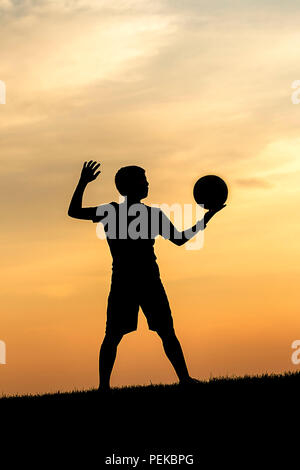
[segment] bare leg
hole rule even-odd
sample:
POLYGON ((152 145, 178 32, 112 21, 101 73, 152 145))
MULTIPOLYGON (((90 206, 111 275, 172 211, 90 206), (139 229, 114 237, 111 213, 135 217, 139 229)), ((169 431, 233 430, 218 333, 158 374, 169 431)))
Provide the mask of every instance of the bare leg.
POLYGON ((180 382, 183 383, 190 381, 191 379, 189 375, 181 346, 177 337, 174 330, 170 330, 165 332, 158 332, 158 333, 162 340, 164 349, 166 354, 168 358, 172 364, 178 377, 180 382))
POLYGON ((110 334, 106 334, 100 349, 99 360, 99 371, 100 381, 99 390, 106 390, 110 388, 110 378, 113 367, 116 357, 117 347, 121 340, 123 335, 121 334, 114 335, 110 334))

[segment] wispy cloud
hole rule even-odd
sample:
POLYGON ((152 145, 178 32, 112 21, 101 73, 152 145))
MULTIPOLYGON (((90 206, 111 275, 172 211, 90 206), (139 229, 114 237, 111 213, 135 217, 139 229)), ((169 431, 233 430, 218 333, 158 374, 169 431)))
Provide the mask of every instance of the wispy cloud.
POLYGON ((273 185, 268 181, 260 178, 256 178, 255 177, 251 178, 240 178, 235 180, 235 181, 238 185, 243 186, 247 188, 257 188, 268 189, 272 187, 273 185))

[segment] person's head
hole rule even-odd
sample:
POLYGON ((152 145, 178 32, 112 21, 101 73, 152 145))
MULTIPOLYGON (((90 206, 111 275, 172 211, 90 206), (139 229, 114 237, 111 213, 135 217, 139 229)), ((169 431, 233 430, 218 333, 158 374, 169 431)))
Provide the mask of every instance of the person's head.
POLYGON ((146 178, 145 171, 143 168, 136 166, 127 166, 119 169, 115 176, 115 183, 117 188, 121 195, 126 196, 129 198, 139 200, 147 197, 148 193, 148 188, 149 184, 146 178))

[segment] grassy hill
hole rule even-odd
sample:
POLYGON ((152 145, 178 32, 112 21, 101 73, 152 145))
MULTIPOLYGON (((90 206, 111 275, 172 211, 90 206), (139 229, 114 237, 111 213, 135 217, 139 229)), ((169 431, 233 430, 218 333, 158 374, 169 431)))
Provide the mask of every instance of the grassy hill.
MULTIPOLYGON (((206 462, 229 461, 232 467, 240 452, 247 457, 247 462, 259 455, 261 463, 263 456, 269 459, 281 450, 288 435, 290 446, 289 456, 293 450, 293 438, 298 439, 292 427, 298 421, 300 390, 300 373, 287 373, 282 375, 265 375, 252 377, 222 378, 187 387, 168 385, 116 388, 109 394, 102 395, 94 390, 78 392, 49 394, 36 396, 5 397, 0 399, 1 429, 5 431, 1 438, 7 449, 14 445, 18 449, 23 449, 22 459, 28 458, 31 465, 37 456, 37 448, 48 460, 55 457, 61 464, 63 459, 81 461, 89 468, 88 462, 98 462, 97 468, 101 468, 105 458, 112 455, 146 455, 156 453, 194 454, 194 465, 206 462)), ((21 457, 18 452, 10 452, 10 459, 21 457)), ((140 463, 138 468, 145 468, 147 463, 140 463)))

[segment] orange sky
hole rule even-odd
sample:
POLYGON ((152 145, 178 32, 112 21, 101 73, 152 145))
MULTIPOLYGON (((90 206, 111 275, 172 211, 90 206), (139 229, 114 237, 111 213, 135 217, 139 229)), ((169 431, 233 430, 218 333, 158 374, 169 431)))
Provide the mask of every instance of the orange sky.
MULTIPOLYGON (((211 376, 282 371, 298 369, 291 362, 291 343, 300 336, 299 303, 299 246, 300 106, 291 103, 291 83, 299 77, 299 30, 295 2, 221 1, 203 2, 167 0, 95 1, 88 0, 25 2, 18 6, 8 0, 0 2, 1 80, 6 82, 8 103, 0 106, 1 139, 2 271, 0 340, 7 342, 7 365, 0 365, 0 394, 29 393, 88 388, 97 386, 98 349, 104 334, 106 299, 108 293, 111 260, 107 244, 97 238, 94 224, 67 218, 67 208, 84 160, 93 158, 102 162, 102 175, 86 190, 85 205, 95 205, 119 199, 112 179, 119 166, 135 164, 145 167, 150 185, 148 203, 192 203, 192 185, 199 176, 209 173, 219 174, 228 182, 230 191, 228 206, 211 221, 205 233, 204 249, 190 252, 161 239, 156 242, 156 253, 172 309, 176 329, 193 377, 204 378, 211 376)), ((111 385, 170 383, 177 379, 164 354, 159 338, 147 329, 146 321, 140 312, 138 331, 125 336, 121 343, 111 385)))

